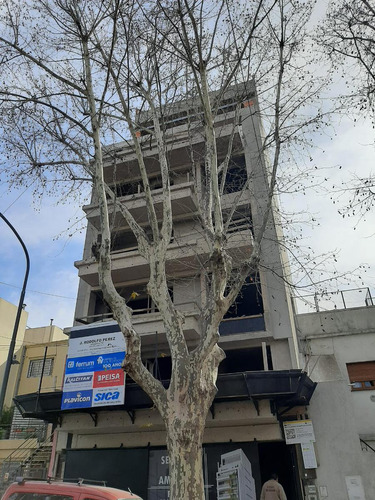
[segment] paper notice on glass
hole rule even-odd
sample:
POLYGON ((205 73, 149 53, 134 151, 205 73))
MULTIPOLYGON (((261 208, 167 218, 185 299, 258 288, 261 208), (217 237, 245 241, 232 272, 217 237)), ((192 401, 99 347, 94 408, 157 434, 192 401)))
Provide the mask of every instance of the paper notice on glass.
POLYGON ((302 455, 305 469, 313 469, 317 468, 317 464, 315 452, 313 443, 302 443, 301 446, 302 455))

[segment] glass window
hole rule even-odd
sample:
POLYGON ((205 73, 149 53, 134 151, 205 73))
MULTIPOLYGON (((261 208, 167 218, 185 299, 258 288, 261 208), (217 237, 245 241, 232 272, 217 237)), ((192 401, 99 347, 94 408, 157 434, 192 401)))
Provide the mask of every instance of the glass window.
POLYGON ((12 494, 9 498, 9 500, 73 500, 73 496, 42 493, 21 492, 17 492, 12 494))

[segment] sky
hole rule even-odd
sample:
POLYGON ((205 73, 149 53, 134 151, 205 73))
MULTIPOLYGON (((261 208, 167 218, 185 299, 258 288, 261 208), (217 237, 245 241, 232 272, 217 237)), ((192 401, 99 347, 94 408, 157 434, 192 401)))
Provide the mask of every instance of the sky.
MULTIPOLYGON (((8 192, 4 184, 0 189, 0 211, 14 227, 24 242, 30 256, 30 269, 25 298, 26 309, 29 314, 27 326, 34 327, 49 325, 52 318, 54 324, 62 328, 72 326, 78 283, 77 272, 73 262, 82 258, 84 237, 83 233, 67 231, 70 219, 83 216, 81 209, 72 202, 65 205, 56 205, 54 200, 45 199, 40 207, 34 207, 31 193, 18 191, 8 192)), ((0 219, 0 297, 18 306, 26 266, 26 258, 20 243, 4 221, 0 219)))
MULTIPOLYGON (((375 136, 372 123, 368 119, 355 123, 345 116, 335 127, 334 135, 322 135, 312 154, 313 162, 320 170, 319 175, 322 181, 319 189, 282 198, 282 208, 292 212, 306 211, 316 219, 315 227, 303 226, 301 245, 312 247, 316 255, 333 253, 336 258, 329 258, 325 263, 326 274, 320 277, 324 280, 329 277, 334 269, 340 277, 336 280, 324 282, 320 285, 321 290, 326 287, 329 291, 354 289, 369 287, 375 299, 375 232, 374 213, 369 212, 366 218, 343 215, 348 199, 347 195, 340 194, 339 188, 350 181, 354 176, 365 177, 375 168, 375 136)), ((363 305, 363 293, 346 293, 347 305, 363 305)), ((307 310, 301 307, 300 312, 307 310)), ((339 308, 340 302, 335 302, 339 308)), ((299 293, 304 294, 303 289, 299 293)))

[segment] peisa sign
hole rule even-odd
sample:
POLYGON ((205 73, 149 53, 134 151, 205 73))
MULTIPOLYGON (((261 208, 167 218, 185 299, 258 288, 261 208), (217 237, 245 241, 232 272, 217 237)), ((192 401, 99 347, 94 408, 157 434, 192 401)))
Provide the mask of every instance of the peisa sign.
POLYGON ((126 353, 125 340, 116 323, 104 325, 73 328, 70 337, 64 379, 61 409, 74 409, 104 406, 120 405, 124 403, 125 387, 125 374, 121 367, 126 353))

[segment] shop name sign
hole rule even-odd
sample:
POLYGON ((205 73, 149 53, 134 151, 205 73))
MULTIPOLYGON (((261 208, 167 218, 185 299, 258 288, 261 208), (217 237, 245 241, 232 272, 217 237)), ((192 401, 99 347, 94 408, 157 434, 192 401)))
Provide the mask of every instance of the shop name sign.
POLYGON ((125 340, 117 325, 113 324, 113 331, 108 332, 108 327, 92 327, 72 329, 69 344, 65 370, 61 409, 75 409, 114 405, 120 405, 124 403, 125 389, 125 375, 121 365, 126 355, 125 340))

